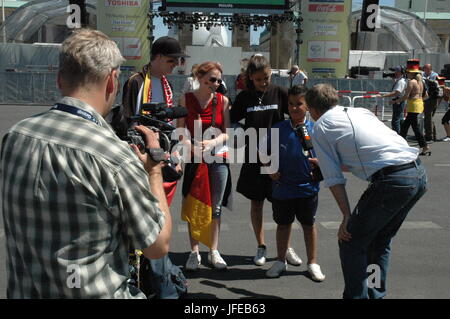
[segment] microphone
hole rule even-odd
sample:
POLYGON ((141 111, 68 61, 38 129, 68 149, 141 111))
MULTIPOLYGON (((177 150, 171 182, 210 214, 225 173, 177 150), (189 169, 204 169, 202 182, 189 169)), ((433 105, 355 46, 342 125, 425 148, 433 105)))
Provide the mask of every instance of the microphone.
MULTIPOLYGON (((312 153, 313 146, 312 141, 306 126, 304 123, 302 123, 295 127, 294 130, 299 137, 300 139, 305 156, 309 156, 307 157, 312 158, 314 157, 312 153)), ((318 182, 322 181, 323 180, 323 176, 321 172, 320 167, 313 165, 312 171, 311 173, 313 181, 318 182)))
POLYGON ((305 124, 299 124, 295 129, 296 132, 299 137, 301 137, 301 143, 304 151, 308 152, 312 150, 313 149, 313 145, 311 139, 311 138, 305 124))
POLYGON ((179 118, 185 117, 189 114, 187 108, 183 107, 172 107, 170 108, 164 108, 166 109, 160 111, 153 114, 152 115, 158 118, 174 119, 179 118))

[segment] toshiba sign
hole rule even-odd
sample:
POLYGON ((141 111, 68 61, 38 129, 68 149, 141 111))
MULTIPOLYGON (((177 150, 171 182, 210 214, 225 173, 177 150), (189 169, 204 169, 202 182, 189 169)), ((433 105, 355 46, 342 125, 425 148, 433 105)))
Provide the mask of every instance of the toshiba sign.
POLYGON ((324 4, 310 4, 309 7, 309 12, 344 12, 344 5, 324 4))
POLYGON ((105 7, 111 7, 109 6, 118 7, 140 7, 141 5, 141 0, 105 0, 105 7))

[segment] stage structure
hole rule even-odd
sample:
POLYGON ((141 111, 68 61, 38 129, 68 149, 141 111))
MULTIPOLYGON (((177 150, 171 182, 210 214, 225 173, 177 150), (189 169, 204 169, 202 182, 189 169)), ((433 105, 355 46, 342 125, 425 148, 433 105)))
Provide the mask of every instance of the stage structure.
MULTIPOLYGON (((162 6, 158 8, 154 8, 151 0, 150 5, 150 10, 148 15, 149 23, 149 39, 151 44, 154 40, 153 35, 154 26, 153 21, 154 18, 159 17, 163 19, 163 23, 170 29, 176 28, 181 32, 179 39, 183 46, 183 40, 187 38, 186 33, 191 34, 195 29, 204 28, 209 31, 219 27, 228 29, 238 35, 238 39, 233 41, 233 45, 242 47, 244 51, 249 51, 249 31, 264 27, 269 31, 281 30, 281 25, 289 25, 297 34, 297 39, 294 43, 297 45, 296 52, 300 52, 298 48, 301 43, 300 35, 303 31, 301 27, 302 18, 301 13, 298 9, 301 1, 297 0, 198 0, 191 1, 169 0, 162 1, 162 6)), ((279 68, 280 66, 272 64, 272 68, 279 68)))
POLYGON ((285 0, 207 0, 194 0, 189 2, 182 0, 167 0, 162 2, 168 11, 177 12, 194 12, 200 7, 202 12, 218 12, 219 9, 221 12, 242 13, 253 13, 258 12, 268 14, 266 13, 278 14, 283 13, 283 11, 289 10, 289 1, 285 0))

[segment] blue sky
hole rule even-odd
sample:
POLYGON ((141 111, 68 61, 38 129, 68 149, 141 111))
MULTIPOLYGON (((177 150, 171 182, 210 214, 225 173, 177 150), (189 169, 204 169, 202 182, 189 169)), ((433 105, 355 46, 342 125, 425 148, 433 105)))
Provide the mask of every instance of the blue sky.
MULTIPOLYGON (((168 34, 168 28, 163 25, 162 20, 163 19, 157 18, 154 23, 155 25, 154 35, 156 39, 162 36, 164 36, 168 34)), ((250 36, 250 40, 251 44, 258 44, 259 40, 259 35, 263 30, 263 28, 259 28, 259 30, 255 32, 256 31, 249 31, 251 32, 250 36)), ((353 5, 352 7, 353 11, 361 9, 362 4, 364 0, 353 0, 353 5)), ((380 5, 387 6, 392 6, 392 8, 395 4, 395 0, 380 0, 380 5)), ((154 6, 156 8, 160 6, 160 3, 155 3, 154 6)), ((229 35, 229 41, 231 41, 231 32, 229 35)))

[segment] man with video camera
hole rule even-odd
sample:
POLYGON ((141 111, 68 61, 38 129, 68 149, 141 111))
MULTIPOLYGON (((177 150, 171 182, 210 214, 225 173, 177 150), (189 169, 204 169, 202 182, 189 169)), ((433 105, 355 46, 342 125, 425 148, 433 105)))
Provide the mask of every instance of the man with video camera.
MULTIPOLYGON (((179 59, 190 57, 182 52, 179 42, 173 38, 165 36, 156 40, 152 45, 150 63, 145 66, 142 71, 131 76, 124 85, 122 98, 123 114, 131 128, 134 121, 133 117, 139 116, 142 124, 149 125, 157 119, 164 126, 171 126, 170 117, 157 118, 156 113, 174 113, 173 119, 184 116, 178 107, 173 107, 174 102, 172 88, 166 77, 179 63, 179 59), (148 116, 143 116, 144 112, 148 116)), ((184 276, 179 268, 172 264, 168 254, 158 259, 154 258, 147 259, 136 256, 140 264, 140 270, 136 269, 142 282, 137 285, 143 285, 143 290, 148 297, 166 299, 180 298, 187 290, 184 276), (177 278, 171 275, 172 273, 177 273, 177 278)), ((163 168, 163 185, 169 207, 176 192, 177 181, 182 176, 181 160, 176 161, 170 160, 163 168)), ((165 153, 173 159, 180 155, 176 152, 170 154, 170 146, 165 153)), ((162 137, 166 136, 170 138, 170 134, 163 134, 162 137)))
MULTIPOLYGON (((173 69, 179 64, 179 59, 183 57, 190 57, 182 52, 180 44, 176 39, 166 36, 156 40, 152 45, 150 63, 145 66, 142 71, 131 76, 124 85, 122 99, 124 116, 128 119, 141 113, 143 103, 165 103, 168 108, 173 107, 173 94, 171 86, 166 77, 167 75, 172 73, 173 69)), ((163 183, 169 205, 169 207, 175 194, 177 181, 163 183)), ((177 170, 182 170, 179 165, 177 170)))
POLYGON ((404 71, 402 66, 396 66, 396 67, 388 69, 395 72, 392 74, 388 74, 388 76, 392 76, 395 82, 392 88, 392 92, 382 95, 378 94, 377 97, 386 98, 393 98, 390 104, 394 105, 393 106, 393 110, 391 124, 391 128, 399 134, 400 134, 400 127, 403 120, 404 111, 405 107, 405 101, 398 103, 398 100, 403 97, 405 90, 407 86, 407 82, 404 76, 404 71))
MULTIPOLYGON (((124 60, 115 42, 99 31, 82 29, 75 32, 62 43, 60 54, 60 66, 58 74, 58 85, 63 97, 56 105, 46 112, 24 120, 12 127, 3 140, 1 154, 1 190, 6 240, 8 277, 7 298, 145 298, 144 294, 129 284, 128 249, 130 244, 141 250, 147 258, 159 258, 167 254, 172 230, 172 221, 162 185, 161 164, 152 160, 147 153, 142 154, 119 139, 104 118, 110 111, 119 89, 119 69, 124 60)), ((143 135, 148 149, 159 148, 158 135, 145 127, 139 126, 135 128, 143 135)))

